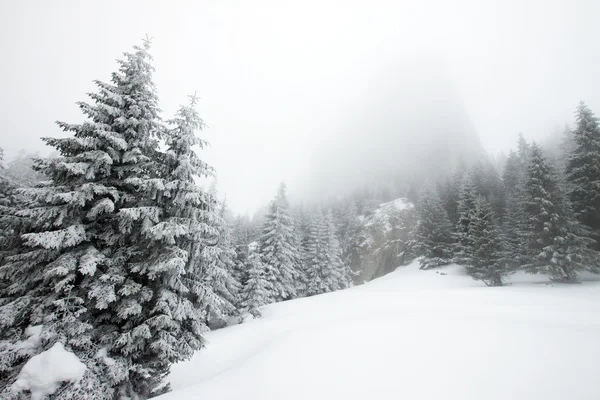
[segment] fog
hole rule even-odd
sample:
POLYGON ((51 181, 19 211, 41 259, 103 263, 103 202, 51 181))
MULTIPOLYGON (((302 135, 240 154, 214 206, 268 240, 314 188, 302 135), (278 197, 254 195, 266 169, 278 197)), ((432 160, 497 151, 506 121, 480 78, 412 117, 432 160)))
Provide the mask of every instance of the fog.
POLYGON ((0 144, 11 158, 22 148, 49 154, 39 137, 64 135, 53 121, 78 122, 82 117, 75 102, 87 99, 85 93, 95 90, 93 79, 108 80, 117 66, 115 60, 148 35, 153 38, 152 52, 156 69, 155 80, 165 118, 170 116, 191 92, 201 96, 199 111, 209 127, 202 134, 212 145, 202 156, 218 170, 219 189, 235 212, 250 212, 273 197, 278 183, 285 179, 292 193, 329 191, 351 186, 356 177, 391 169, 410 174, 412 166, 432 164, 431 146, 454 153, 509 150, 521 131, 530 139, 541 140, 555 127, 571 120, 576 104, 584 99, 592 109, 600 110, 599 1, 388 1, 186 1, 103 1, 94 2, 38 0, 0 3, 0 108, 3 112, 0 144))

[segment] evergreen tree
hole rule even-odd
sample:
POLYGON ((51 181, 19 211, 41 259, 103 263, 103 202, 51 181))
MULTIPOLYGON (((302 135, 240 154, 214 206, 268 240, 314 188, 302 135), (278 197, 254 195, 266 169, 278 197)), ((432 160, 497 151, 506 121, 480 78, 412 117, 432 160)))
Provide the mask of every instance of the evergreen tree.
POLYGON ((525 208, 527 216, 527 223, 526 236, 529 254, 529 263, 524 266, 531 273, 543 272, 548 273, 554 281, 571 282, 577 280, 578 272, 586 270, 596 271, 598 259, 596 253, 587 247, 595 242, 589 238, 587 229, 571 216, 569 201, 559 191, 559 187, 554 178, 554 172, 550 169, 540 148, 534 144, 531 149, 531 158, 528 171, 525 189, 525 208))
POLYGON ((517 155, 520 162, 522 170, 527 170, 529 164, 530 154, 532 147, 527 141, 522 133, 519 133, 517 145, 517 155))
POLYGON ((475 209, 476 189, 470 173, 465 173, 461 182, 457 205, 458 219, 456 226, 456 237, 457 241, 455 245, 455 262, 462 264, 467 262, 470 254, 473 252, 473 243, 470 237, 469 229, 473 213, 475 209))
POLYGON ((417 205, 417 211, 419 219, 415 232, 414 247, 415 255, 423 257, 420 261, 421 269, 426 269, 452 263, 453 249, 453 237, 451 225, 446 212, 442 206, 441 201, 437 192, 431 184, 426 184, 421 193, 419 201, 417 205))
POLYGON ((493 165, 489 160, 481 160, 473 166, 471 174, 476 194, 481 195, 492 205, 495 216, 499 219, 503 217, 505 210, 505 201, 502 183, 497 171, 493 165))
POLYGON ((576 126, 573 132, 574 147, 567 161, 566 172, 570 190, 569 196, 574 210, 580 222, 591 228, 596 239, 600 239, 600 125, 598 119, 590 109, 582 102, 577 108, 576 117, 576 126))
POLYGON ((342 252, 342 256, 341 257, 344 264, 350 267, 353 266, 360 266, 361 257, 360 250, 361 246, 360 245, 363 240, 363 227, 359 220, 358 211, 356 206, 356 202, 352 200, 348 204, 344 209, 341 217, 340 238, 340 244, 342 252))
POLYGON ((212 238, 213 242, 204 246, 202 261, 206 267, 204 275, 203 287, 202 306, 206 311, 207 322, 215 326, 223 326, 228 317, 236 314, 240 303, 239 293, 241 289, 240 283, 235 279, 236 271, 236 253, 231 242, 231 233, 226 220, 227 207, 225 202, 221 202, 220 209, 213 223, 216 229, 215 236, 212 238))
POLYGON ((247 280, 242 290, 241 295, 242 300, 241 307, 258 319, 261 315, 259 308, 274 301, 270 296, 274 293, 270 283, 267 278, 265 265, 261 261, 260 255, 255 247, 251 245, 249 248, 246 266, 247 274, 247 280))
POLYGON ((348 265, 343 262, 341 258, 341 249, 339 241, 337 237, 333 215, 331 211, 326 214, 324 222, 325 226, 327 263, 326 261, 323 280, 327 291, 333 291, 347 288, 352 285, 352 273, 348 265))
POLYGON ((335 231, 335 226, 332 213, 328 212, 325 217, 319 207, 313 216, 306 244, 305 254, 307 289, 307 295, 310 296, 329 292, 345 288, 351 286, 351 270, 340 260, 341 251, 335 231))
POLYGON ((524 240, 526 220, 525 212, 523 207, 524 197, 524 182, 525 176, 517 153, 511 151, 507 160, 503 174, 503 184, 506 204, 505 209, 505 213, 502 225, 503 236, 505 237, 507 255, 514 270, 525 263, 525 240, 524 240))
POLYGON ((471 220, 469 228, 469 232, 473 246, 472 251, 468 256, 468 260, 466 264, 466 270, 469 275, 475 279, 483 281, 487 286, 502 286, 502 276, 508 273, 511 269, 507 259, 501 233, 497 226, 493 216, 492 208, 488 201, 482 196, 477 196, 475 203, 475 208, 471 216, 471 220))
MULTIPOLYGON (((211 211, 202 192, 197 191, 190 177, 206 173, 203 163, 194 163, 185 152, 194 144, 189 133, 197 122, 191 121, 166 137, 171 150, 166 154, 160 153, 157 140, 165 135, 165 129, 159 117, 158 100, 152 78, 148 41, 126 54, 110 83, 96 82, 99 92, 90 94, 95 104, 78 103, 87 120, 81 124, 58 123, 65 131, 75 133, 70 137, 43 140, 60 152, 60 158, 37 160, 36 168, 51 180, 40 187, 23 189, 22 193, 37 204, 19 212, 20 216, 34 221, 28 233, 22 235, 24 248, 17 254, 7 257, 0 269, 1 276, 13 283, 6 288, 10 296, 0 307, 0 334, 6 343, 15 343, 26 326, 43 325, 41 351, 60 341, 82 359, 93 373, 87 375, 85 384, 99 388, 97 393, 108 396, 116 389, 115 396, 149 397, 168 372, 170 364, 187 358, 202 345, 203 324, 193 295, 196 281, 188 283, 182 278, 192 275, 191 262, 196 255, 196 240, 205 233, 211 211), (114 362, 102 365, 92 355, 102 349, 114 362)), ((7 373, 12 376, 32 353, 12 360, 7 373)))
POLYGON ((285 184, 281 183, 276 198, 270 203, 263 227, 260 242, 260 253, 262 261, 268 266, 268 278, 274 291, 272 298, 276 301, 280 301, 297 297, 297 281, 300 277, 298 242, 295 223, 289 209, 285 184))

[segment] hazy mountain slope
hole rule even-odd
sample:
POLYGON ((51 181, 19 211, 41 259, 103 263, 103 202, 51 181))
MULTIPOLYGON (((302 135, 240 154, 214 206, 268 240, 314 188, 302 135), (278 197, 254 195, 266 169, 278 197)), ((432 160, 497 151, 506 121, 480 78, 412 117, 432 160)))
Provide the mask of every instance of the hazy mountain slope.
POLYGON ((546 277, 517 275, 509 287, 489 288, 465 276, 460 267, 451 266, 440 271, 420 271, 416 262, 365 285, 338 292, 271 305, 264 308, 263 318, 209 333, 207 348, 199 352, 191 361, 173 366, 170 378, 174 391, 159 398, 163 400, 202 399, 399 399, 521 399, 525 400, 600 399, 600 385, 596 382, 600 371, 600 348, 596 345, 600 330, 600 282, 585 282, 580 285, 548 285, 546 277))
POLYGON ((333 139, 319 143, 319 148, 313 159, 309 186, 314 195, 318 197, 342 194, 359 186, 380 180, 413 180, 445 174, 454 167, 461 156, 467 161, 480 158, 484 153, 480 141, 458 92, 437 61, 433 59, 421 59, 408 62, 387 64, 385 68, 374 70, 371 79, 366 82, 347 107, 345 121, 338 126, 333 139))

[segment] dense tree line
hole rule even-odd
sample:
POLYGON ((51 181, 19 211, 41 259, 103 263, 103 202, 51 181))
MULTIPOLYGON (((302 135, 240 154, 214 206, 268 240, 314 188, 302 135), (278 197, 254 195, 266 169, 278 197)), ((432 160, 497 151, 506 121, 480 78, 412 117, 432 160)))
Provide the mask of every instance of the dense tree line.
POLYGON ((521 134, 515 151, 511 151, 505 162, 501 176, 492 168, 481 162, 469 168, 461 163, 453 177, 437 187, 428 184, 422 191, 417 205, 419 220, 415 234, 415 251, 421 258, 422 269, 454 262, 465 266, 471 276, 493 286, 502 285, 504 277, 517 270, 548 274, 552 280, 560 282, 575 282, 582 271, 599 273, 600 202, 600 122, 582 102, 577 108, 575 129, 566 129, 564 142, 556 156, 550 157, 537 143, 528 143, 521 134))

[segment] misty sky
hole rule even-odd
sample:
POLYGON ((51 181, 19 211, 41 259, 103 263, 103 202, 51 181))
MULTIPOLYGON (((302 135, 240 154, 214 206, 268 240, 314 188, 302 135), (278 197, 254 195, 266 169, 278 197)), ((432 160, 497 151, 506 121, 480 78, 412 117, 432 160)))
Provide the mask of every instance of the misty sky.
POLYGON ((600 114, 600 1, 328 1, 324 0, 180 1, 1 1, 0 5, 0 107, 2 118, 0 144, 11 158, 21 147, 48 154, 39 137, 62 135, 54 120, 77 122, 83 118, 74 102, 87 99, 84 93, 94 91, 93 79, 107 80, 117 67, 115 60, 147 34, 153 38, 152 52, 157 70, 155 76, 164 117, 170 117, 187 95, 196 91, 201 98, 199 111, 209 127, 203 135, 212 145, 202 156, 217 168, 220 192, 226 193, 233 211, 251 211, 272 197, 279 181, 301 182, 311 156, 325 139, 334 135, 342 144, 349 109, 357 110, 356 104, 370 104, 366 89, 385 65, 411 64, 411 59, 432 59, 455 86, 486 151, 511 148, 519 131, 536 140, 570 119, 579 100, 584 100, 600 114))

